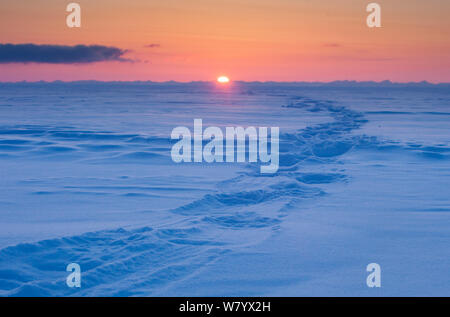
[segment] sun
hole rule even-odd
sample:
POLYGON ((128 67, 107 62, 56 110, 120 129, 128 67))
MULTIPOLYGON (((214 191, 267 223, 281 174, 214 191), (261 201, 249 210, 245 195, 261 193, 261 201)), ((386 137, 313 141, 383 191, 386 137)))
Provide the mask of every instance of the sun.
POLYGON ((221 76, 217 78, 217 82, 223 84, 229 83, 230 81, 230 79, 226 76, 221 76))

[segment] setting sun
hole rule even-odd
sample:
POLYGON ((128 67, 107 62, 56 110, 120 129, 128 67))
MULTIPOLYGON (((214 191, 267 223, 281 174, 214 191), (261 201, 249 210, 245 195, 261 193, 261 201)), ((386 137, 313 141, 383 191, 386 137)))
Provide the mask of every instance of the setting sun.
POLYGON ((218 77, 217 81, 220 83, 229 83, 229 81, 230 81, 228 77, 224 76, 219 76, 221 77, 218 77))

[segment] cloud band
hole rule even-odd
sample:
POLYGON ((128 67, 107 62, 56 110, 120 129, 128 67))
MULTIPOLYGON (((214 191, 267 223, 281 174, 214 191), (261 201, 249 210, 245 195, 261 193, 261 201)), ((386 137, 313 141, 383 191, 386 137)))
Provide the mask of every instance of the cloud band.
POLYGON ((119 62, 130 61, 122 57, 128 51, 114 47, 110 47, 98 45, 78 45, 74 46, 56 45, 21 44, 0 44, 0 63, 40 63, 63 64, 90 63, 105 61, 121 61, 119 62))

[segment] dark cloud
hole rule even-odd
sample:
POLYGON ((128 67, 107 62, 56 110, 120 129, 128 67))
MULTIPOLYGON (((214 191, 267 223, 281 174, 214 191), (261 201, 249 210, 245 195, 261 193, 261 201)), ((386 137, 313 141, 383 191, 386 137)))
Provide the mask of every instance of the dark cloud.
POLYGON ((64 64, 87 63, 91 63, 105 61, 130 61, 122 57, 127 51, 114 47, 110 47, 98 45, 78 45, 74 46, 56 45, 19 44, 0 44, 0 63, 41 63, 64 64))
POLYGON ((156 43, 152 43, 152 44, 145 45, 146 48, 157 48, 161 47, 161 45, 156 43))
POLYGON ((326 43, 323 45, 324 47, 337 48, 342 46, 338 43, 326 43))

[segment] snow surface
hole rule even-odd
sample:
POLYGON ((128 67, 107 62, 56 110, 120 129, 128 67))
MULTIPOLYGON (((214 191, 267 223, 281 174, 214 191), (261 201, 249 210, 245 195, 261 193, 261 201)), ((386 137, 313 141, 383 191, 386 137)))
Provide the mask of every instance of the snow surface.
POLYGON ((0 296, 386 296, 450 296, 450 86, 422 84, 328 84, 234 83, 228 88, 206 83, 55 83, 0 84, 0 296), (170 132, 177 126, 193 127, 194 118, 202 118, 204 126, 280 126, 280 170, 273 175, 259 174, 260 163, 174 164, 170 157, 170 132), (382 288, 368 288, 366 266, 373 262, 380 263, 382 271, 382 288), (73 261, 81 265, 82 288, 68 288, 66 266, 73 261))

